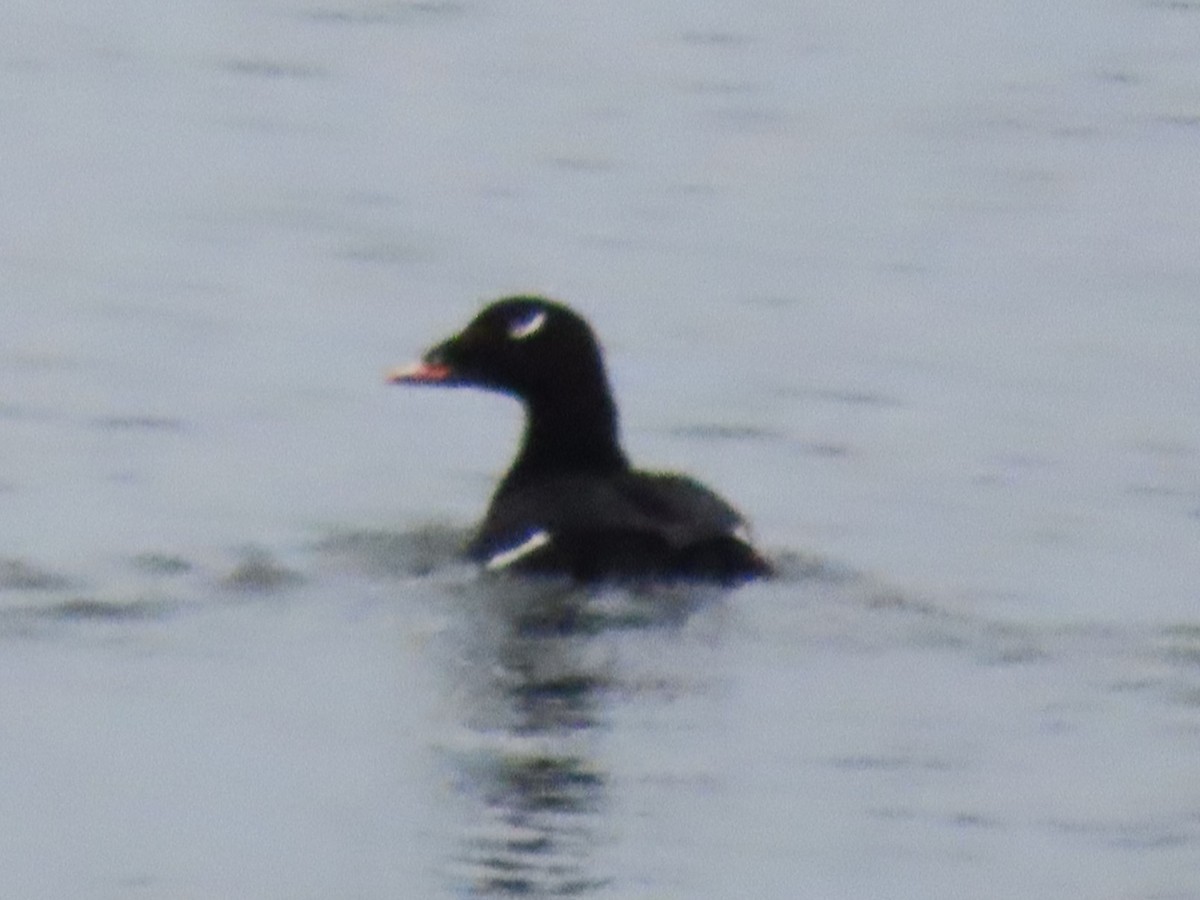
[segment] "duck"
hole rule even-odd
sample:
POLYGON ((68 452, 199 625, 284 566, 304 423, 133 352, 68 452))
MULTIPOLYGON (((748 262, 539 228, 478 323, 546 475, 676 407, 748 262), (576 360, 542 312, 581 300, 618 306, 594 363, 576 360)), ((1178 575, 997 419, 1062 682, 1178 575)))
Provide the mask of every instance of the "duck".
POLYGON ((416 362, 387 371, 386 381, 398 385, 477 388, 514 397, 524 406, 524 428, 516 458, 495 489, 482 521, 465 547, 465 554, 489 572, 564 576, 581 583, 621 581, 704 581, 731 585, 773 575, 773 565, 752 546, 745 518, 719 494, 687 475, 634 469, 621 445, 618 415, 599 339, 585 318, 563 303, 532 294, 505 297, 485 306, 461 331, 427 350, 416 362))

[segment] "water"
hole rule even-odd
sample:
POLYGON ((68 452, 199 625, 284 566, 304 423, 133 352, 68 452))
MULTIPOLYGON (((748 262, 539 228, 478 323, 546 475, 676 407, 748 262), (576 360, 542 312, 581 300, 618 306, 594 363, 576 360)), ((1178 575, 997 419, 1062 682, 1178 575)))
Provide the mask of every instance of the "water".
POLYGON ((794 4, 303 3, 145 4, 15 4, 0 31, 3 308, 0 335, 0 880, 9 897, 1032 897, 1200 897, 1200 626, 1195 545, 1200 531, 1199 270, 1200 7, 1188 2, 993 6, 794 4), (380 374, 464 322, 483 300, 516 290, 549 292, 584 309, 605 338, 633 458, 698 474, 747 511, 784 577, 737 591, 573 592, 484 580, 452 558, 517 439, 517 408, 495 397, 383 387, 380 374))

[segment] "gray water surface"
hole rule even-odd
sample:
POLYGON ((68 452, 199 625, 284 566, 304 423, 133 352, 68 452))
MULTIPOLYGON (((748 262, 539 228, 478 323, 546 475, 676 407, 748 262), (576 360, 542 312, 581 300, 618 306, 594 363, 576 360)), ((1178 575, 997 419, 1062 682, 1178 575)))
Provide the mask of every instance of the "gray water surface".
POLYGON ((615 897, 1200 898, 1200 396, 1195 347, 1200 328, 1200 5, 1147 0, 1037 5, 715 3, 279 2, 195 4, 15 4, 0 27, 0 272, 0 828, 0 893, 23 898, 615 897), (544 291, 581 308, 604 338, 633 459, 698 475, 745 510, 782 577, 739 589, 590 590, 482 578, 454 557, 518 440, 519 407, 493 395, 384 387, 381 373, 463 324, 483 301, 513 291, 544 291))

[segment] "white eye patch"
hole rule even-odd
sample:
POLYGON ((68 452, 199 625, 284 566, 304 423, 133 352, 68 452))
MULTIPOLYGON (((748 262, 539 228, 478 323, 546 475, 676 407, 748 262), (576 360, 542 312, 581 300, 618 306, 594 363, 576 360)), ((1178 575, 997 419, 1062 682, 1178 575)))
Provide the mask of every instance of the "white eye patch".
POLYGON ((508 335, 515 340, 523 340, 537 332, 544 324, 547 318, 546 310, 536 310, 527 317, 513 321, 509 324, 508 335))

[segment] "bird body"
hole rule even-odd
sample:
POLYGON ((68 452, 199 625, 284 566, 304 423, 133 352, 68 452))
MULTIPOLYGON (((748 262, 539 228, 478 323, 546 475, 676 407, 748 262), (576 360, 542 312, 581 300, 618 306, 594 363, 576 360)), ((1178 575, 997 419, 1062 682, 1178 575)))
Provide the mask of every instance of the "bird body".
POLYGON ((488 570, 565 574, 581 581, 637 579, 735 582, 771 574, 771 565, 749 544, 742 515, 710 489, 684 475, 633 470, 620 446, 617 416, 599 344, 587 322, 568 307, 539 297, 522 296, 503 299, 486 307, 460 333, 429 350, 420 362, 388 374, 392 383, 480 387, 512 395, 523 403, 527 419, 518 456, 494 493, 483 521, 466 551, 488 570))

